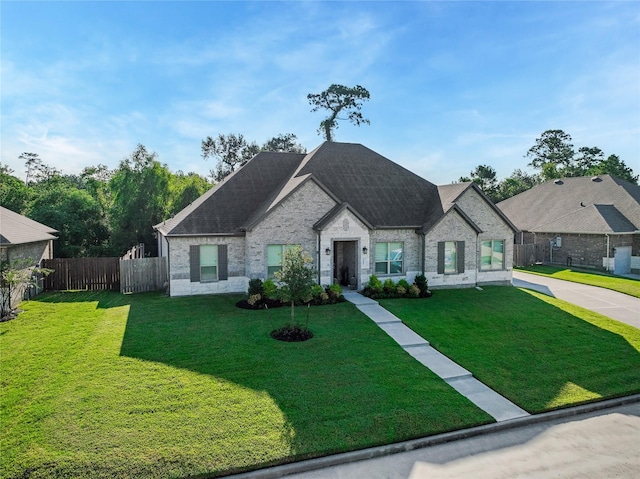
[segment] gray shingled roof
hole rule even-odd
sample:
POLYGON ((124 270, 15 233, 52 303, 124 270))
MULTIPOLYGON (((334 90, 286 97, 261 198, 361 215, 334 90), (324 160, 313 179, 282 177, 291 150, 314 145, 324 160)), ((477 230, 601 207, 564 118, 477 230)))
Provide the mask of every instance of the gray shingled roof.
POLYGON ((48 240, 57 239, 53 234, 58 232, 56 230, 10 210, 0 206, 0 245, 4 246, 22 244, 48 240))
POLYGON ((305 155, 290 153, 261 152, 246 164, 170 219, 154 227, 165 235, 234 235, 242 234, 241 227, 264 205, 274 192, 279 190, 305 155))
MULTIPOLYGON (((338 206, 324 220, 335 214, 344 204, 367 224, 375 228, 422 228, 436 223, 445 212, 437 186, 360 144, 325 142, 308 154, 276 153, 260 153, 233 174, 174 217, 156 226, 164 235, 208 235, 241 234, 252 227, 289 195, 307 181, 314 181, 336 201, 338 206)), ((446 209, 450 208, 451 204, 469 185, 456 185, 446 190, 446 209)))
POLYGON ((598 177, 579 177, 550 181, 544 183, 497 204, 500 208, 518 228, 524 231, 559 233, 626 233, 640 230, 640 187, 609 175, 602 175, 598 177))

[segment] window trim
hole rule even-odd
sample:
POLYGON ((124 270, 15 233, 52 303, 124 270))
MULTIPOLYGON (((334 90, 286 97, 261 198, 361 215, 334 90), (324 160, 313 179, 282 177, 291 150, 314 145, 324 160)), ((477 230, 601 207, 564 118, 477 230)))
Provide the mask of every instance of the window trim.
POLYGON ((400 276, 404 274, 404 268, 405 264, 404 257, 404 241, 380 241, 374 243, 373 266, 374 274, 378 276, 400 276), (376 256, 377 246, 383 244, 387 244, 386 260, 382 261, 377 261, 376 256), (401 260, 393 259, 391 257, 391 244, 399 244, 401 249, 401 260), (400 263, 400 272, 391 272, 391 263, 400 263), (385 272, 378 272, 377 267, 378 264, 386 264, 385 272))
POLYGON ((485 240, 480 240, 480 272, 501 271, 505 271, 505 251, 506 241, 503 239, 490 239, 485 240), (502 245, 502 251, 499 253, 502 255, 501 259, 501 263, 500 267, 493 267, 494 261, 494 253, 497 253, 494 249, 494 244, 501 243, 502 245), (491 262, 485 267, 483 260, 484 257, 482 253, 483 249, 485 243, 490 243, 490 248, 491 254, 489 257, 491 262))

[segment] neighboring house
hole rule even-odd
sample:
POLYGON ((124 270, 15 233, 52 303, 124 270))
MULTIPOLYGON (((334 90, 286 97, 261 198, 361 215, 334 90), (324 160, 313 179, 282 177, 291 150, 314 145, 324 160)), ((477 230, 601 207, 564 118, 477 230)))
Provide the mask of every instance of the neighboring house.
POLYGON ((417 274, 425 273, 431 287, 468 287, 480 284, 511 284, 513 235, 517 230, 473 183, 465 183, 438 187, 360 144, 326 142, 308 154, 262 152, 172 218, 156 226, 160 255, 168 257, 171 296, 246 291, 249 278, 269 278, 280 268, 282 255, 288 246, 299 245, 313 257, 320 284, 339 283, 361 289, 373 273, 381 278, 406 279, 411 283, 417 274))
POLYGON ((602 269, 619 274, 640 273, 640 187, 609 175, 602 175, 594 177, 574 177, 548 181, 520 194, 501 202, 497 205, 521 231, 516 236, 516 244, 535 243, 542 245, 545 262, 602 269))
MULTIPOLYGON (((12 263, 29 261, 32 266, 41 265, 42 260, 53 258, 53 240, 58 239, 54 235, 57 231, 47 226, 0 206, 0 261, 12 263)), ((25 290, 15 290, 12 300, 12 308, 23 298, 25 290)))

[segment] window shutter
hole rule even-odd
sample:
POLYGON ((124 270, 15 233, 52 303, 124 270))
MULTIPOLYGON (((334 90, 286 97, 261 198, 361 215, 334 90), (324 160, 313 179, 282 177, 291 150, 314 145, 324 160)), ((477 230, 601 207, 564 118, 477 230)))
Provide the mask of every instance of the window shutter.
POLYGON ((444 259, 445 243, 443 242, 438 242, 437 249, 437 273, 440 274, 444 274, 444 259))
POLYGON ((465 242, 463 241, 458 241, 457 244, 457 273, 459 274, 464 273, 465 269, 465 242))
POLYGON ((218 247, 218 280, 228 280, 228 264, 227 245, 220 244, 218 247))
POLYGON ((200 245, 190 245, 190 282, 200 282, 200 245))

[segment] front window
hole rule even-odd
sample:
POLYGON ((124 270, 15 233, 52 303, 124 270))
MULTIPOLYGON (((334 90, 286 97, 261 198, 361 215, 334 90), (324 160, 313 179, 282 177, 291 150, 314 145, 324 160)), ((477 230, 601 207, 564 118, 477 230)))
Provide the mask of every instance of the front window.
POLYGON ((285 251, 294 247, 298 245, 272 244, 267 246, 267 268, 268 278, 274 278, 274 274, 282 269, 282 259, 285 251))
POLYGON ((444 247, 444 274, 457 274, 457 245, 455 241, 446 241, 444 247))
POLYGON ((380 275, 393 274, 401 274, 403 270, 403 243, 399 242, 391 242, 387 243, 376 243, 375 248, 375 273, 380 275))
POLYGON ((504 240, 489 240, 481 242, 481 270, 500 270, 504 268, 504 240))
POLYGON ((218 280, 218 249, 217 245, 200 245, 200 282, 214 281, 218 280))

